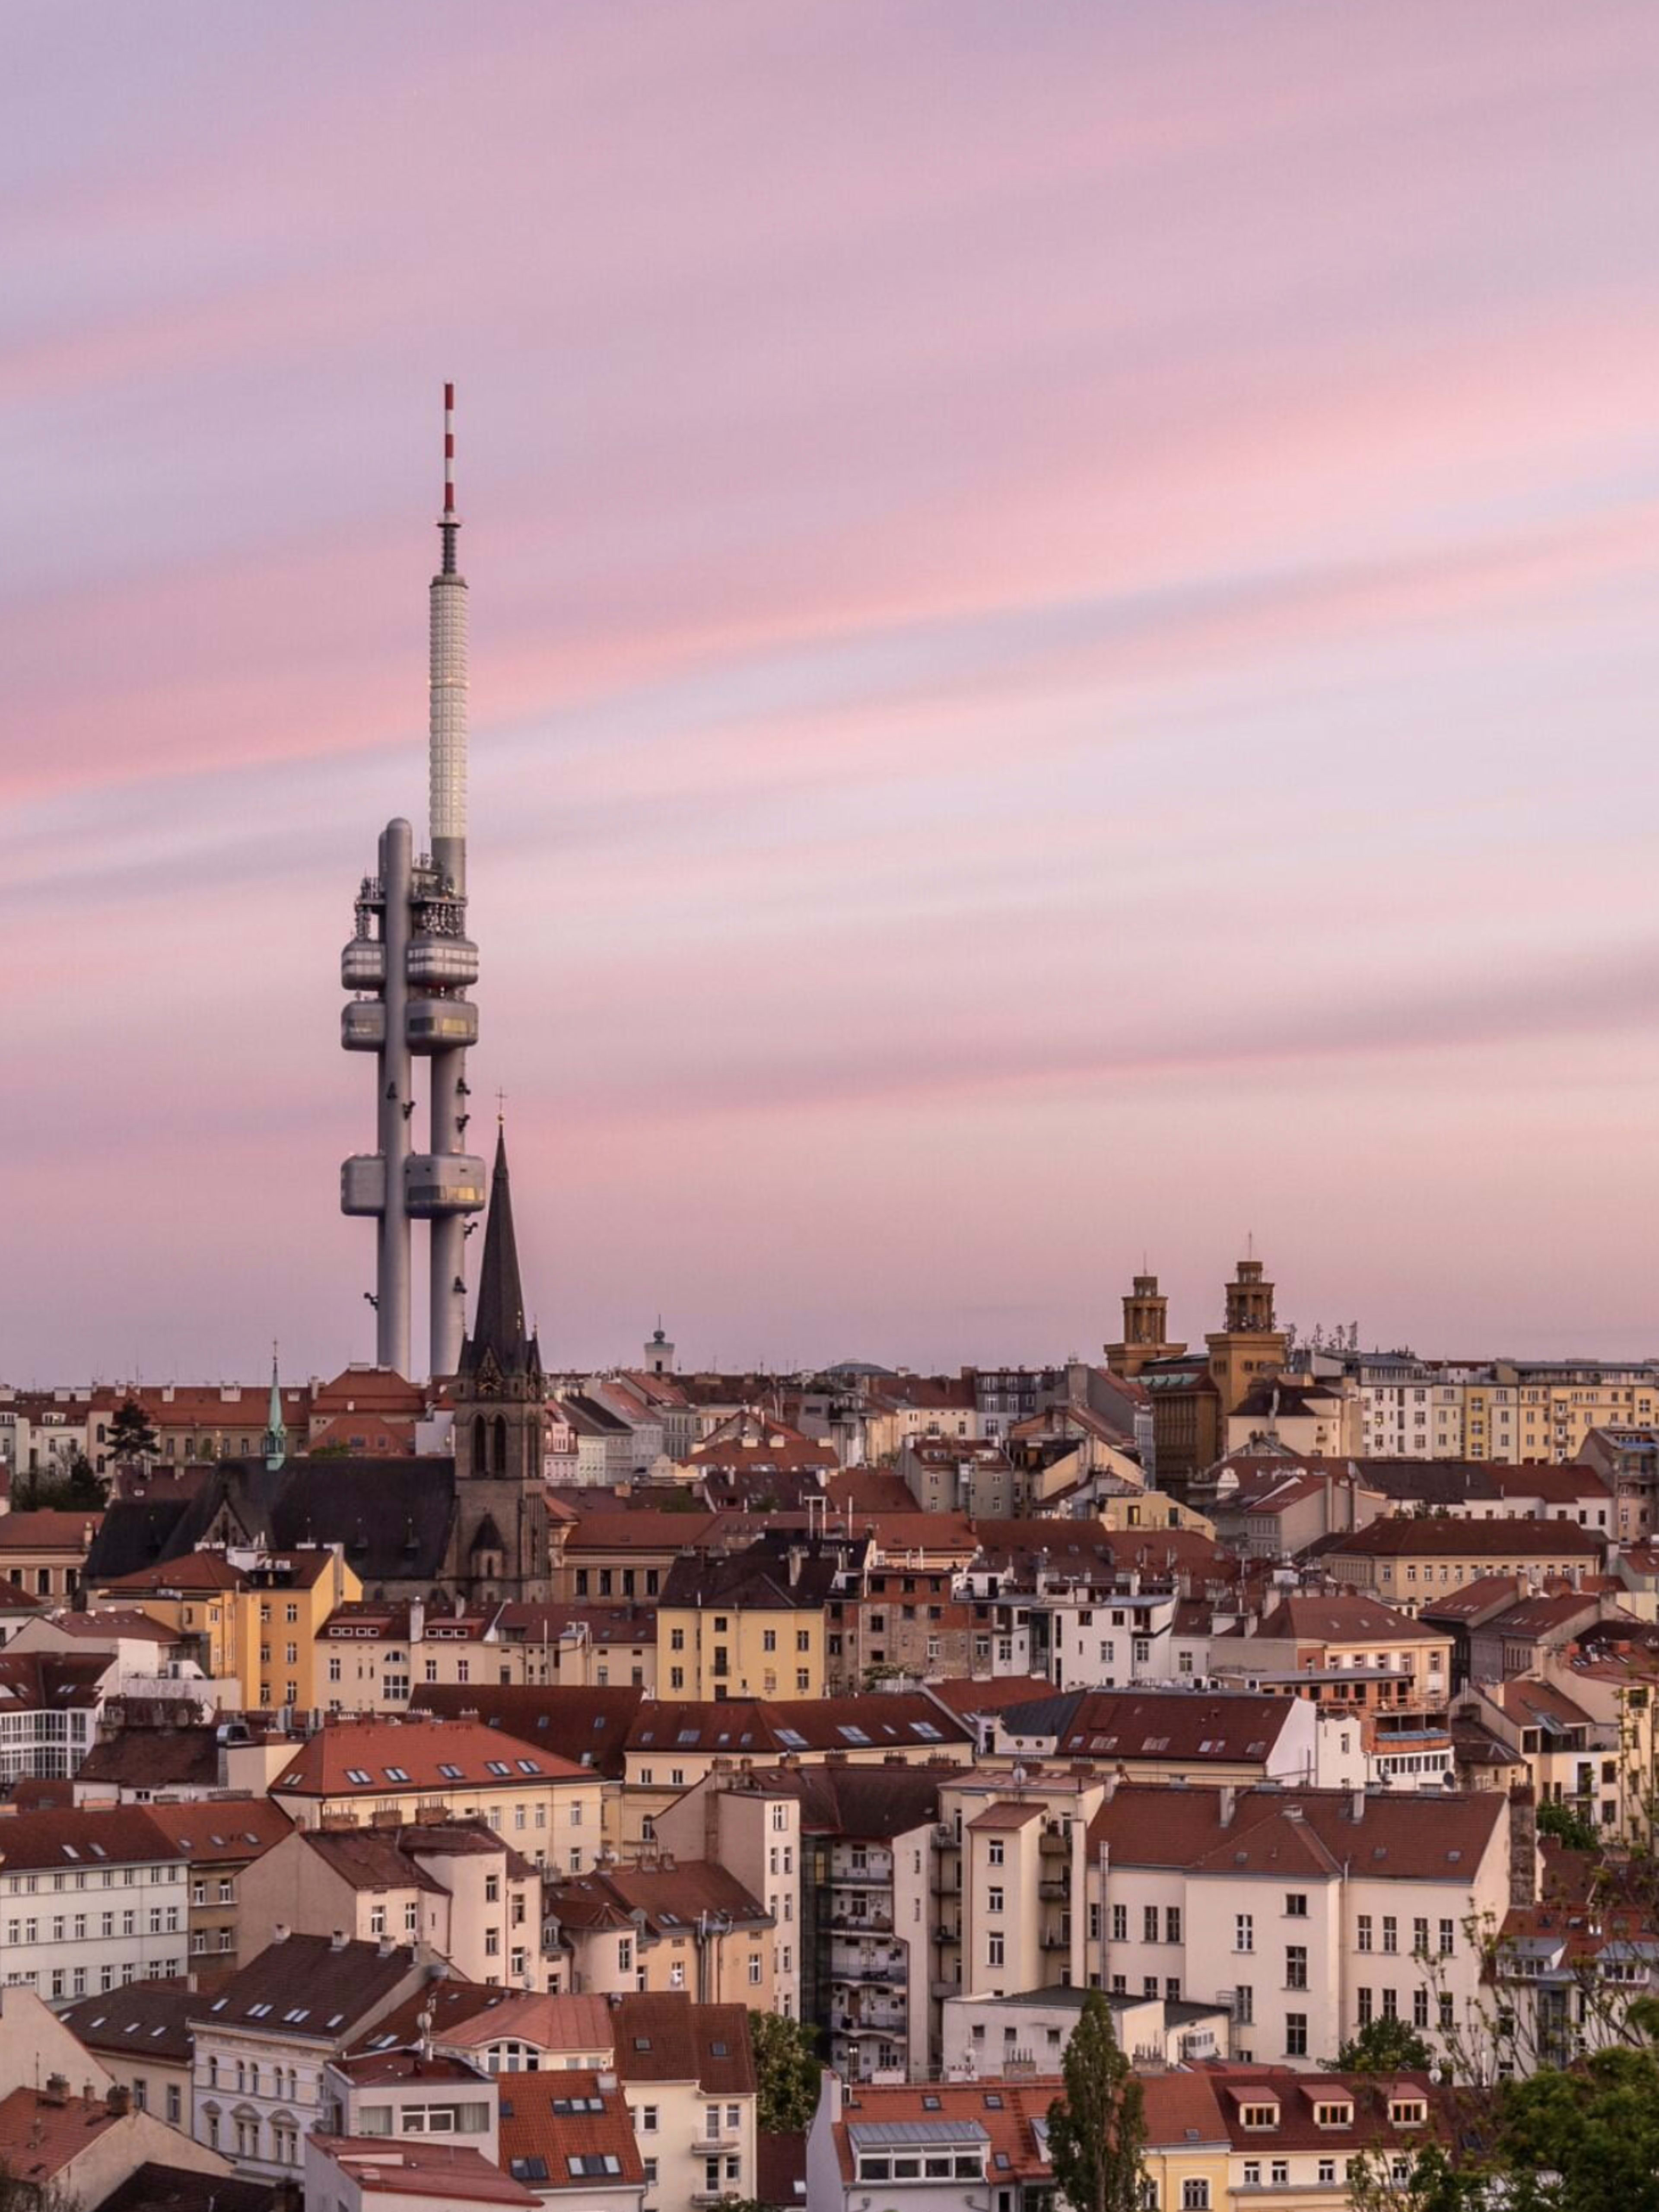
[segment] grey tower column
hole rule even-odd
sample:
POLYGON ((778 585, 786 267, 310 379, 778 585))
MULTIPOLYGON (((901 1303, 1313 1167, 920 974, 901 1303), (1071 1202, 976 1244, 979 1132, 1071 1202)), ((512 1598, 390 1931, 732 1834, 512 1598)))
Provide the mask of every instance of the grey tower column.
POLYGON ((410 823, 399 817, 389 823, 380 841, 380 875, 384 895, 383 939, 386 946, 385 1042, 379 1059, 378 1148, 386 1165, 384 1202, 379 1220, 377 1280, 377 1364, 410 1376, 410 1234, 405 1200, 404 1162, 411 1149, 411 1115, 404 1110, 411 1099, 411 1066, 406 1015, 413 842, 410 823))

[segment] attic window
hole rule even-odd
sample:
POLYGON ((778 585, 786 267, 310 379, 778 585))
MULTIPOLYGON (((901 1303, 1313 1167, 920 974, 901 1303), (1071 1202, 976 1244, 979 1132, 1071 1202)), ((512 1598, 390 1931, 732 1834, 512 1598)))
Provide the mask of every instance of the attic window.
POLYGON ((250 2019, 262 2019, 269 2015, 274 2008, 270 2002, 266 2001, 255 2003, 248 2008, 246 2017, 250 2019))
POLYGON ((534 1776, 541 1774, 542 1771, 538 1763, 532 1760, 520 1759, 515 1763, 520 1772, 526 1775, 534 1776))
POLYGON ((711 2041, 709 2048, 711 2057, 725 2057, 729 2055, 728 2044, 722 2040, 711 2041))
POLYGON ((1315 2121, 1316 2125, 1324 2128, 1346 2128, 1352 2124, 1352 2106, 1346 2102, 1322 2102, 1315 2106, 1315 2121))
POLYGON ((486 1760, 485 1765, 487 1772, 503 1778, 510 1777, 511 1768, 507 1762, 496 1760, 486 1760))
POLYGON ((438 1768, 440 1774, 448 1780, 459 1781, 464 1778, 463 1770, 456 1765, 441 1763, 438 1768))
POLYGON ((1242 2106, 1241 2114, 1242 2124, 1245 2129, 1270 2130, 1278 2126, 1279 2113, 1279 2105, 1275 2102, 1246 2104, 1242 2106))
POLYGON ((368 1771, 358 1768, 348 1768, 346 1771, 346 1778, 356 1785, 368 1786, 372 1784, 372 1776, 368 1771))
POLYGON ((1390 2124, 1398 2126, 1421 2125, 1426 2118, 1426 2105, 1422 2100, 1390 2100, 1389 2110, 1390 2124))
POLYGON ((921 2098, 922 2110, 937 2112, 942 2109, 941 2100, 936 2095, 926 2094, 921 2098))
POLYGON ((410 1777, 406 1771, 398 1766, 387 1766, 384 1771, 388 1780, 399 1784, 409 1784, 410 1777))
POLYGON ((983 2100, 984 2108, 988 2110, 1000 2110, 1004 2108, 1004 2099, 1000 2093, 985 2093, 983 2100))

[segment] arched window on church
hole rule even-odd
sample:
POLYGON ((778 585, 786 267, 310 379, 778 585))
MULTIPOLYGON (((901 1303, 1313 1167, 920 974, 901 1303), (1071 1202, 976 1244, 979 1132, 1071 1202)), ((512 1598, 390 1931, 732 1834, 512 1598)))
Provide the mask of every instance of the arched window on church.
POLYGON ((487 1424, 483 1416, 480 1414, 475 1417, 472 1425, 472 1467, 474 1474, 482 1475, 489 1472, 487 1454, 487 1424))
POLYGON ((493 1422, 493 1473, 503 1475, 507 1472, 507 1426, 504 1417, 497 1415, 493 1422))

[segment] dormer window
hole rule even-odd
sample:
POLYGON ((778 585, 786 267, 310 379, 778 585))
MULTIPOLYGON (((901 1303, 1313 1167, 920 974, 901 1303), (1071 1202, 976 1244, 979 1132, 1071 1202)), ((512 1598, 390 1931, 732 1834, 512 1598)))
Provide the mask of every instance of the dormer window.
POLYGON ((1315 2124, 1322 2128, 1347 2128, 1352 2125, 1353 2107, 1350 2102, 1324 2102, 1315 2105, 1315 2124))
POLYGON ((1417 2126, 1424 2124, 1426 2119, 1426 2103, 1419 2099, 1390 2099, 1389 2111, 1390 2124, 1396 2126, 1417 2126))
POLYGON ((1242 2125, 1247 2130, 1271 2130, 1279 2126, 1279 2109, 1276 2101, 1262 2103, 1250 2103, 1243 2105, 1241 2111, 1242 2125))

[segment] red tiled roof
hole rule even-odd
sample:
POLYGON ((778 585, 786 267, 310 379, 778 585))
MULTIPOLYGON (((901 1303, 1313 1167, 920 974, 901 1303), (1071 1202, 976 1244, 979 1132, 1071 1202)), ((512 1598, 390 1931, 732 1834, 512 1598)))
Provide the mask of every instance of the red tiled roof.
POLYGON ((1359 1818, 1354 1818, 1355 1791, 1306 1789, 1240 1790, 1231 1798, 1217 1789, 1121 1783, 1090 1824, 1091 1850, 1105 1844, 1120 1863, 1269 1875, 1290 1867, 1310 1873, 1334 1873, 1345 1862, 1370 1878, 1443 1881, 1468 1887, 1507 1813, 1507 1800, 1495 1790, 1462 1794, 1364 1792, 1359 1818))
POLYGON ((440 2207, 474 2203, 500 2205, 534 2212, 543 2201, 537 2194, 491 2164, 476 2148, 439 2144, 408 2138, 328 2136, 319 2133, 311 2138, 321 2153, 333 2160, 366 2197, 380 2193, 426 2197, 440 2207))
POLYGON ((58 2099, 34 2087, 19 2087, 0 2101, 0 2163, 15 2181, 39 2185, 51 2182, 120 2119, 106 2101, 70 2095, 58 2099))
POLYGON ((526 1784, 583 1778, 583 1770, 554 1753, 509 1739, 475 1721, 430 1719, 411 1716, 409 1719, 352 1719, 330 1723, 310 1737, 270 1784, 272 1793, 331 1797, 390 1789, 417 1789, 438 1798, 455 1790, 523 1789, 526 1784), (408 1778, 398 1781, 389 1769, 408 1778))
POLYGON ((536 2189, 578 2187, 590 2193, 605 2186, 642 2185, 645 2173, 626 2100, 617 2085, 602 2090, 598 2073, 582 2069, 518 2072, 501 2076, 501 2159, 509 2172, 536 2189), (614 2172, 573 2177, 569 2160, 593 2158, 616 2160, 614 2172), (599 2111, 570 2111, 573 2103, 599 2106, 599 2111))
POLYGON ((697 2081, 707 2094, 752 2094, 756 2090, 756 2075, 746 2010, 740 2005, 695 2003, 683 1992, 623 1994, 614 2008, 615 2062, 617 2073, 626 2081, 697 2081))

